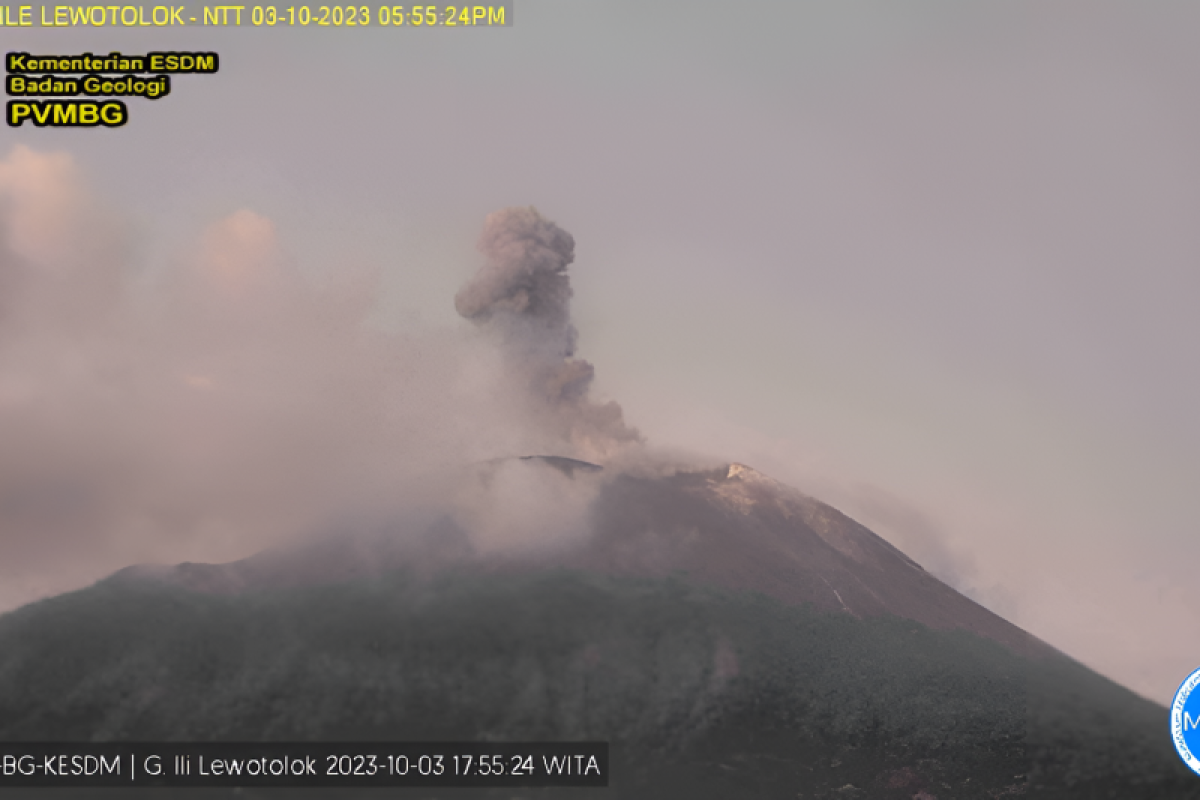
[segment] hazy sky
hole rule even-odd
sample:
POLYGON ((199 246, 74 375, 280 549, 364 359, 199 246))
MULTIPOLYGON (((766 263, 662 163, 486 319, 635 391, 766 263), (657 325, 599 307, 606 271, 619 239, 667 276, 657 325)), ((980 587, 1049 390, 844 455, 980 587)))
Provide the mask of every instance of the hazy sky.
MULTIPOLYGON (((488 211, 529 203, 575 236, 574 307, 580 354, 595 365, 600 397, 614 397, 649 441, 748 462, 848 511, 970 595, 1100 671, 1163 703, 1200 659, 1200 624, 1186 587, 1200 555, 1200 313, 1200 114, 1198 102, 1200 6, 1181 2, 655 2, 520 0, 512 28, 463 30, 370 29, 8 30, 6 47, 42 54, 217 50, 218 75, 180 77, 161 101, 129 100, 131 122, 117 130, 0 129, 0 205, 8 276, 0 273, 0 428, 38 454, 91 441, 98 404, 171 410, 149 431, 190 454, 218 429, 232 441, 262 422, 193 408, 195 398, 141 381, 136 403, 96 376, 156 326, 124 329, 117 294, 144 291, 140 314, 171 316, 174 340, 135 351, 197 393, 217 379, 179 360, 218 352, 246 358, 269 418, 275 396, 310 384, 303 353, 336 350, 368 306, 382 330, 470 332, 454 312, 454 293, 482 262, 474 246, 488 211), (293 275, 294 300, 272 310, 278 285, 243 286, 248 264, 282 264, 337 293, 312 293, 293 275), (199 290, 172 290, 199 275, 243 304, 213 345, 199 290), (34 396, 55 398, 78 426, 45 443, 20 409, 34 396), (288 353, 237 353, 264 326, 292 338, 288 353), (21 271, 44 276, 22 291, 21 271), (197 417, 213 428, 181 434, 197 417)), ((164 507, 59 551, 33 544, 21 521, 39 513, 27 494, 57 467, 0 459, 0 605, 11 605, 99 577, 131 560, 234 556, 243 545, 236 530, 188 521, 190 532, 150 546, 145 531, 200 501, 178 486, 120 461, 128 443, 117 424, 89 446, 97 463, 77 468, 141 486, 120 495, 121 508, 164 507)), ((431 403, 416 383, 454 382, 421 357, 389 379, 395 347, 378 344, 311 362, 338 365, 326 388, 365 405, 353 421, 330 422, 347 466, 364 446, 373 466, 405 459, 384 445, 404 438, 403 403, 431 403), (368 420, 389 419, 386 437, 368 420)), ((243 522, 320 474, 241 493, 231 478, 202 496, 247 508, 243 522)), ((294 417, 313 421, 342 401, 321 395, 294 417)), ((487 435, 466 425, 458 440, 487 435)))

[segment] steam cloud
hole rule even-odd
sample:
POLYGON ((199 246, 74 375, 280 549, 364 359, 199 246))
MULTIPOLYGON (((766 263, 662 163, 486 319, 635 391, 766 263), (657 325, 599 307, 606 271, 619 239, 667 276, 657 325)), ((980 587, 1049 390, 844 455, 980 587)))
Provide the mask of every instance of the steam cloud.
POLYGON ((579 457, 603 461, 613 457, 621 448, 642 441, 639 433, 625 425, 621 408, 616 402, 597 403, 588 398, 595 371, 588 361, 575 357, 577 331, 570 319, 570 300, 573 294, 567 269, 574 259, 574 238, 531 208, 507 208, 488 216, 478 247, 488 260, 473 279, 461 288, 454 300, 459 314, 495 333, 502 342, 508 366, 529 386, 532 397, 541 404, 579 457))
MULTIPOLYGON (((385 331, 367 324, 377 296, 374 275, 343 263, 320 287, 300 274, 287 257, 270 219, 245 209, 213 222, 168 269, 137 272, 127 228, 82 186, 70 157, 16 147, 0 164, 0 609, 85 584, 132 563, 239 559, 277 540, 356 517, 399 524, 418 502, 462 502, 452 491, 407 490, 418 476, 492 458, 545 453, 600 460, 639 439, 622 421, 619 406, 589 401, 592 365, 575 358, 566 269, 574 254, 571 236, 529 209, 508 210, 489 216, 481 244, 488 263, 458 297, 458 309, 478 327, 385 331)), ((480 509, 464 509, 459 518, 486 520, 486 548, 504 548, 512 535, 529 536, 527 498, 488 496, 480 509), (515 508, 513 526, 494 517, 515 508)), ((518 475, 510 490, 537 495, 518 475)))

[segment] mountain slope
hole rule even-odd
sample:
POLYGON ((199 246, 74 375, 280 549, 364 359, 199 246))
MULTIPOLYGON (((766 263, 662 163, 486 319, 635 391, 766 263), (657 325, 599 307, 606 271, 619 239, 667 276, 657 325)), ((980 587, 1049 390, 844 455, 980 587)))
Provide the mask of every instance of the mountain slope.
POLYGON ((703 582, 734 589, 759 591, 789 603, 810 603, 819 608, 847 613, 860 618, 889 614, 914 620, 938 629, 962 629, 991 638, 1025 655, 1047 655, 1051 648, 940 581, 880 537, 829 506, 741 464, 733 464, 723 471, 683 473, 657 480, 621 477, 609 484, 595 508, 595 533, 583 550, 562 560, 574 566, 624 574, 660 575, 682 570, 703 582))
POLYGON ((935 578, 893 546, 837 510, 744 465, 732 464, 722 470, 677 473, 668 477, 600 476, 598 466, 554 456, 490 462, 466 480, 490 481, 497 469, 555 471, 574 481, 594 480, 599 494, 589 509, 589 536, 570 546, 509 556, 474 552, 469 535, 445 516, 416 522, 420 534, 397 537, 392 531, 323 539, 298 546, 265 552, 242 561, 219 565, 188 563, 165 568, 133 568, 125 577, 158 579, 201 591, 236 592, 247 589, 339 581, 403 567, 437 570, 453 563, 487 571, 558 567, 616 575, 660 577, 681 572, 704 584, 763 593, 789 603, 805 603, 862 618, 892 613, 940 629, 964 629, 995 640, 1025 655, 1046 655, 1054 650, 935 578))
MULTIPOLYGON (((496 792, 488 797, 739 798, 743 797, 930 798, 1061 797, 1200 798, 1200 782, 1176 760, 1166 734, 1166 713, 1077 664, 942 585, 881 539, 828 507, 737 465, 723 470, 655 478, 605 477, 591 509, 592 537, 547 556, 502 559, 474 552, 465 531, 446 520, 428 520, 424 546, 367 536, 352 547, 323 543, 233 564, 125 572, 86 590, 46 600, 0 617, 0 739, 201 740, 607 739, 613 744, 613 787, 606 792, 496 792)), ((573 468, 570 480, 599 479, 594 471, 573 468)), ((479 796, 425 791, 402 796, 479 796)), ((311 797, 358 796, 313 790, 311 797)))

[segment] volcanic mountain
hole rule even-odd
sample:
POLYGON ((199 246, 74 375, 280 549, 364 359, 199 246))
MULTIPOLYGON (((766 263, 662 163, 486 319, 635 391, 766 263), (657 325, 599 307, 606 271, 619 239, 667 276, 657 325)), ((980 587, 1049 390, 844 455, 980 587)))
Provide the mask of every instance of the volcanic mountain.
POLYGON ((667 477, 641 478, 623 474, 607 481, 600 466, 564 457, 535 456, 489 462, 464 477, 488 484, 499 470, 554 470, 569 480, 594 482, 599 495, 588 510, 589 536, 571 546, 516 556, 474 553, 469 536, 447 517, 432 519, 415 539, 398 538, 390 531, 327 538, 298 547, 268 551, 242 561, 218 565, 188 563, 165 569, 132 568, 121 577, 150 576, 198 591, 224 592, 328 582, 394 569, 464 567, 495 572, 554 567, 606 575, 654 578, 682 575, 703 584, 728 590, 759 592, 788 604, 846 613, 857 619, 890 615, 910 619, 939 630, 963 630, 995 640, 1024 655, 1048 655, 1053 649, 943 583, 879 536, 833 508, 744 465, 735 463, 712 471, 678 472, 667 477))
MULTIPOLYGON (((1172 754, 1163 710, 1110 683, 942 583, 886 541, 834 509, 743 465, 647 474, 612 471, 569 458, 536 457, 479 464, 459 476, 466 497, 487 498, 520 477, 553 497, 584 496, 580 530, 547 546, 498 546, 450 510, 415 515, 401 532, 384 526, 272 549, 233 564, 130 568, 86 590, 40 602, 0 617, 0 739, 167 740, 608 740, 614 749, 610 797, 766 797, 991 798, 1029 794, 1050 797, 1200 797, 1200 786, 1172 754)), ((510 792, 478 796, 575 796, 566 790, 510 792)))

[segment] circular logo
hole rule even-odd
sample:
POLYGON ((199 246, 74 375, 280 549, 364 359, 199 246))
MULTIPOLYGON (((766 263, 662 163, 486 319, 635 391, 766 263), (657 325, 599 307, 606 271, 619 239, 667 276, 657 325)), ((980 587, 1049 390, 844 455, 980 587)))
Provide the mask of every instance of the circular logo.
POLYGON ((1184 680, 1174 696, 1170 709, 1172 742, 1181 758, 1195 773, 1200 774, 1200 693, 1197 689, 1200 685, 1200 669, 1197 669, 1184 680))

